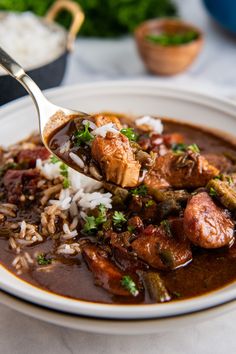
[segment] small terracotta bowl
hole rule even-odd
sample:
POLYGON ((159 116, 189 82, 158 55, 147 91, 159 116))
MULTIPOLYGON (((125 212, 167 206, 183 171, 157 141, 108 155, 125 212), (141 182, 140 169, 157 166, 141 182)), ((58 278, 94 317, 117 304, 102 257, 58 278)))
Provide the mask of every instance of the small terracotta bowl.
POLYGON ((191 25, 180 20, 172 19, 165 19, 157 20, 153 19, 142 23, 135 31, 135 37, 137 46, 140 54, 147 68, 153 73, 161 75, 174 75, 186 69, 193 61, 201 50, 203 43, 203 34, 199 29, 191 25), (192 30, 198 33, 198 37, 189 43, 177 45, 163 46, 157 43, 153 43, 147 40, 146 36, 150 34, 157 34, 166 33, 170 34, 175 33, 181 33, 192 30))

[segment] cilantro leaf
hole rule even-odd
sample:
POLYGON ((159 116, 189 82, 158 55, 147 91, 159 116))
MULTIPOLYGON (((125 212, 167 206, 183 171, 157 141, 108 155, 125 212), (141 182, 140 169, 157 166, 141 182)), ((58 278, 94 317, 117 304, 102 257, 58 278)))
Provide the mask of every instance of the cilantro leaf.
POLYGON ((37 257, 37 261, 39 265, 48 265, 52 263, 52 259, 47 259, 45 255, 46 254, 39 254, 37 257))
POLYGON ((144 185, 142 185, 136 188, 131 190, 130 193, 135 196, 145 196, 147 193, 147 187, 144 185))
POLYGON ((120 133, 124 135, 131 141, 137 141, 138 135, 135 133, 133 128, 124 128, 120 130, 120 133))
POLYGON ((178 143, 176 144, 172 144, 172 151, 176 153, 180 153, 185 152, 189 150, 195 153, 200 153, 200 150, 197 144, 193 143, 195 144, 187 145, 182 143, 178 143))
POLYGON ((190 150, 195 153, 200 153, 200 150, 197 144, 194 143, 194 144, 189 145, 187 148, 187 150, 190 150))
POLYGON ((132 278, 128 275, 126 275, 122 277, 121 282, 122 287, 130 292, 133 296, 137 296, 139 293, 139 292, 135 283, 132 278))
POLYGON ((104 224, 107 220, 106 213, 106 207, 102 204, 100 204, 98 208, 99 212, 99 213, 97 217, 93 216, 87 216, 85 219, 85 223, 83 229, 84 232, 87 233, 92 233, 96 231, 100 225, 104 224))
POLYGON ((50 157, 50 162, 54 164, 59 163, 57 162, 61 162, 60 161, 57 157, 53 155, 53 156, 50 157))
POLYGON ((81 144, 85 144, 85 143, 89 142, 94 139, 94 137, 89 131, 89 123, 86 123, 83 128, 83 129, 76 131, 74 135, 75 141, 75 145, 80 146, 81 144))
POLYGON ((114 226, 120 226, 126 222, 127 220, 123 212, 115 211, 112 218, 113 220, 114 226))
POLYGON ((97 226, 96 219, 94 216, 87 216, 85 219, 85 223, 83 227, 83 231, 86 233, 90 233, 96 230, 97 230, 97 226))

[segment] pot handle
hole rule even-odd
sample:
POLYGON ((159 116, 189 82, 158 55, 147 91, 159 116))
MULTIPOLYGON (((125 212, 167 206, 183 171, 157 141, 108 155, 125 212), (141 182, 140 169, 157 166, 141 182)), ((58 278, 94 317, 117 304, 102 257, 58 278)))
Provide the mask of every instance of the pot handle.
POLYGON ((45 16, 45 19, 50 22, 54 21, 56 17, 59 13, 62 10, 66 10, 71 13, 71 14, 73 18, 72 22, 68 31, 67 48, 68 51, 72 51, 74 43, 76 36, 83 22, 85 17, 83 12, 81 8, 76 2, 69 0, 58 0, 54 2, 54 3, 49 9, 45 16))

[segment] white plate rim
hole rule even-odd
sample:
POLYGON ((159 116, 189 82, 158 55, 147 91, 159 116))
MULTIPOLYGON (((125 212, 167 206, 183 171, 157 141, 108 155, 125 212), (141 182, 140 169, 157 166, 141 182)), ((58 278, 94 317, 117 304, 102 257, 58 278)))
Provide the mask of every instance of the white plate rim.
MULTIPOLYGON (((203 310, 236 299, 236 289, 231 289, 222 299, 222 294, 216 291, 208 295, 204 295, 190 299, 166 304, 142 305, 114 305, 93 303, 77 300, 70 300, 70 304, 66 304, 66 312, 81 315, 88 315, 88 312, 96 317, 105 318, 124 318, 128 319, 161 318, 203 310), (184 310, 178 309, 178 304, 185 302, 184 310)), ((158 95, 180 99, 183 98, 196 103, 209 106, 231 115, 235 121, 236 104, 227 99, 200 93, 193 90, 183 89, 176 88, 174 85, 165 85, 150 81, 131 80, 131 81, 100 82, 93 84, 82 84, 59 88, 47 90, 46 94, 51 100, 58 99, 58 96, 72 95, 75 91, 82 97, 89 90, 90 94, 96 94, 96 90, 105 91, 109 88, 110 92, 115 95, 118 90, 122 90, 122 92, 139 94, 158 95)), ((0 284, 2 289, 20 298, 28 300, 36 304, 42 304, 43 297, 43 305, 49 308, 58 310, 58 305, 61 305, 60 299, 66 299, 58 295, 53 294, 52 298, 59 300, 55 303, 42 296, 48 291, 38 290, 38 295, 29 297, 24 293, 14 288, 9 284, 0 284)), ((19 111, 29 105, 29 98, 26 97, 10 103, 2 107, 2 111, 0 113, 0 119, 8 119, 7 115, 13 113, 17 110, 19 111), (4 114, 6 117, 1 118, 4 114)))

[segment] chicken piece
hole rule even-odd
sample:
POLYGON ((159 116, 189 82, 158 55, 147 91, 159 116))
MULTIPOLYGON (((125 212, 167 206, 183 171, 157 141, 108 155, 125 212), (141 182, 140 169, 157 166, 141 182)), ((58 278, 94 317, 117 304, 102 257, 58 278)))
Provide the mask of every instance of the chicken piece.
POLYGON ((114 265, 104 254, 105 252, 100 248, 92 244, 88 244, 83 247, 82 252, 90 270, 91 270, 94 276, 97 285, 101 286, 106 290, 115 295, 124 296, 130 296, 130 294, 127 290, 122 287, 121 282, 123 276, 124 276, 123 272, 119 270, 119 268, 114 265))
POLYGON ((99 164, 103 173, 104 173, 106 180, 114 183, 123 187, 134 187, 138 185, 139 179, 139 175, 141 166, 139 162, 135 160, 134 154, 130 145, 127 137, 121 134, 116 134, 108 131, 105 138, 98 136, 94 139, 92 145, 91 150, 92 156, 99 164))
POLYGON ((163 226, 159 227, 158 228, 150 224, 141 234, 131 245, 133 250, 137 253, 138 257, 140 258, 150 265, 151 267, 162 270, 169 269, 174 269, 184 265, 192 260, 192 255, 189 243, 184 240, 179 240, 174 237, 174 235, 168 235, 166 231, 163 226))
POLYGON ((96 127, 100 127, 107 124, 112 123, 115 125, 118 130, 121 130, 122 128, 122 126, 119 120, 116 116, 112 115, 98 114, 94 116, 93 115, 94 123, 98 126, 96 127))
POLYGON ((217 248, 229 245, 233 242, 234 238, 234 223, 226 213, 214 203, 210 196, 206 192, 202 192, 193 196, 189 201, 185 210, 184 215, 184 232, 189 239, 194 244, 201 247, 206 248, 217 248))
POLYGON ((11 170, 9 169, 5 174, 3 179, 4 187, 6 188, 8 197, 8 202, 11 203, 15 203, 19 202, 19 197, 23 194, 30 195, 34 195, 37 188, 37 184, 39 179, 39 173, 36 169, 22 170, 11 170))
POLYGON ((202 156, 198 153, 188 151, 182 154, 177 154, 170 152, 164 155, 157 158, 155 163, 153 167, 145 177, 144 182, 151 192, 152 189, 164 189, 169 187, 180 188, 196 188, 205 186, 210 179, 219 174, 219 170, 213 166, 209 164, 207 160, 202 156))

